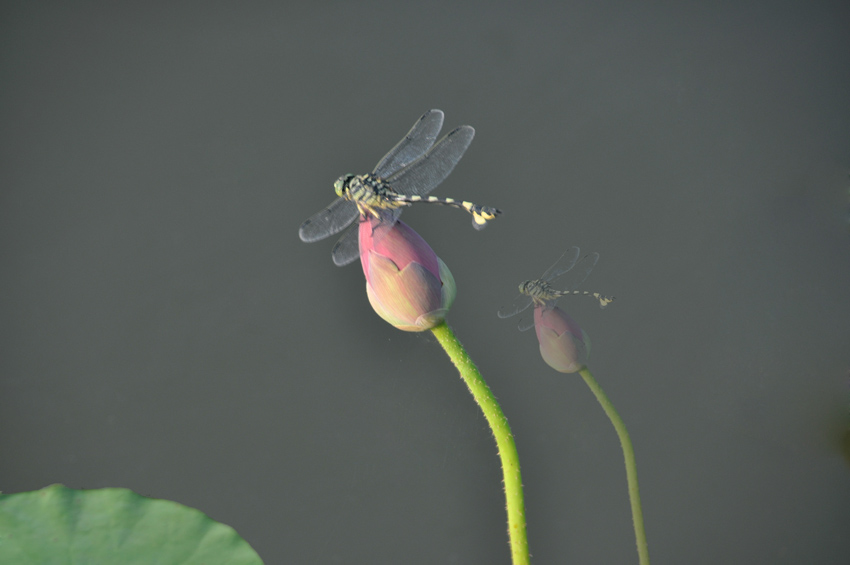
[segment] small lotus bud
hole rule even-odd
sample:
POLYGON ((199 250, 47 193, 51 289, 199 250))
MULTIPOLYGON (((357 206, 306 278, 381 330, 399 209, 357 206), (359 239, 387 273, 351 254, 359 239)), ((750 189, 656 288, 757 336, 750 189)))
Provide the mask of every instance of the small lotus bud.
POLYGON ((543 306, 537 306, 534 312, 535 328, 540 345, 541 354, 545 362, 556 370, 563 373, 575 373, 584 367, 590 352, 590 342, 588 336, 568 314, 556 307, 549 309, 543 306))
POLYGON ((436 255, 424 239, 403 222, 398 221, 388 226, 373 218, 361 220, 359 228, 359 239, 361 263, 366 279, 367 294, 370 302, 377 314, 396 328, 406 331, 423 331, 433 328, 444 320, 456 294, 455 282, 448 268, 436 255))

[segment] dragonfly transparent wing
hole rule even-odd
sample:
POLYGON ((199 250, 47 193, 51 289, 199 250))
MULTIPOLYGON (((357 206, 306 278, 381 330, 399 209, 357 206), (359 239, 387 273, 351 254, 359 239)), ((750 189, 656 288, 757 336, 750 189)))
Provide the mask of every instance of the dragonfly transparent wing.
POLYGON ((373 171, 374 176, 386 178, 418 159, 432 147, 443 125, 444 115, 442 111, 434 109, 427 112, 415 123, 411 129, 378 163, 373 171))
POLYGON ((532 298, 525 294, 520 293, 508 304, 499 309, 497 313, 499 318, 508 318, 518 314, 526 310, 532 303, 532 298))
POLYGON ((358 225, 355 225, 346 231, 335 244, 332 250, 332 259, 336 266, 344 266, 358 259, 359 257, 359 242, 358 225))
MULTIPOLYGON (((543 279, 551 284, 555 290, 564 291, 572 291, 577 289, 587 278, 597 262, 599 258, 599 254, 594 252, 584 256, 576 265, 575 260, 572 266, 566 270, 550 274, 550 279, 543 279), (570 273, 565 279, 554 282, 567 273, 570 273)), ((577 252, 579 248, 574 248, 577 252)))
POLYGON ((325 209, 315 214, 303 223, 299 229, 299 238, 305 242, 314 242, 328 237, 341 231, 350 225, 359 215, 356 204, 343 198, 338 198, 325 209))
MULTIPOLYGON (((388 176, 419 158, 432 147, 443 124, 444 114, 439 110, 430 110, 419 119, 405 137, 381 159, 375 169, 376 176, 388 176)), ((329 206, 304 222, 299 229, 299 237, 306 242, 314 242, 338 233, 350 225, 359 216, 355 203, 339 197, 329 206)), ((347 255, 338 257, 350 263, 353 259, 347 255)), ((351 245, 345 245, 344 249, 349 249, 351 245)), ((336 261, 338 256, 334 255, 336 261)))
MULTIPOLYGON (((498 317, 503 318, 508 318, 527 311, 533 302, 531 297, 525 294, 520 293, 507 305, 502 307, 497 313, 498 317)), ((534 326, 534 321, 533 314, 522 318, 518 324, 519 331, 525 331, 534 326)))
POLYGON ((533 314, 528 316, 521 319, 517 326, 519 331, 527 331, 535 326, 535 320, 533 314))
POLYGON ((572 269, 579 257, 580 253, 580 249, 577 247, 571 247, 564 252, 552 266, 547 269, 539 279, 544 282, 550 282, 572 269))
POLYGON ((429 193, 447 177, 459 161, 469 146, 474 136, 474 129, 470 126, 461 126, 448 134, 430 148, 427 152, 412 163, 386 179, 394 191, 408 196, 417 195, 423 196, 429 193))

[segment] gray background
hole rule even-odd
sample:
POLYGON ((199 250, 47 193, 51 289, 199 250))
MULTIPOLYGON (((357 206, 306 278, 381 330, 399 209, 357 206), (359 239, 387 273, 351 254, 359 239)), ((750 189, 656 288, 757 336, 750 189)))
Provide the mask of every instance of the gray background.
POLYGON ((617 296, 617 303, 602 312, 586 298, 562 302, 594 340, 590 367, 628 424, 636 450, 651 555, 655 563, 848 563, 850 556, 850 467, 839 446, 850 421, 850 234, 848 230, 850 147, 850 10, 845 2, 802 2, 616 3, 235 3, 107 5, 5 2, 0 10, 0 110, 2 114, 0 192, 0 490, 17 493, 57 482, 76 488, 119 486, 190 505, 239 530, 268 563, 509 563, 499 468, 493 440, 480 412, 432 336, 396 331, 370 311, 359 265, 336 269, 330 258, 331 240, 305 245, 296 236, 299 223, 332 201, 332 182, 341 174, 367 172, 429 107, 446 110, 446 130, 466 122, 477 129, 476 139, 453 175, 434 192, 504 209, 488 229, 477 234, 460 211, 423 205, 404 214, 453 271, 460 291, 449 320, 500 400, 515 432, 523 468, 531 547, 535 563, 636 563, 621 452, 612 427, 579 376, 558 375, 541 361, 535 337, 494 316, 522 279, 537 276, 571 244, 602 254, 586 288, 617 296))

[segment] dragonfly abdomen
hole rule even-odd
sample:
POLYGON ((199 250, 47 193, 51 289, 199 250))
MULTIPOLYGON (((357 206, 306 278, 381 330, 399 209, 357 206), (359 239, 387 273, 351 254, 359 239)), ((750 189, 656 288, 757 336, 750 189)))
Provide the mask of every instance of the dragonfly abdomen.
POLYGON ((582 295, 589 296, 599 301, 600 305, 600 308, 604 308, 610 303, 614 301, 614 297, 603 296, 599 293, 586 291, 581 291, 576 290, 572 291, 555 291, 555 295, 558 297, 570 295, 582 295))
POLYGON ((473 216, 473 225, 478 229, 482 229, 486 226, 486 222, 495 218, 501 211, 497 208, 478 205, 468 201, 461 201, 451 198, 442 198, 431 196, 409 195, 397 195, 395 198, 397 202, 403 202, 409 204, 421 202, 425 202, 444 205, 465 210, 473 216))

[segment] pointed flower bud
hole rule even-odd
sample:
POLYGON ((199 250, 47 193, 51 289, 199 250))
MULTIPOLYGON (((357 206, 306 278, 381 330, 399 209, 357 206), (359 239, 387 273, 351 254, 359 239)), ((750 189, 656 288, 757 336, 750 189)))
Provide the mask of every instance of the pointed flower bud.
POLYGON ((585 366, 590 350, 590 341, 588 336, 568 314, 556 307, 549 309, 543 306, 537 306, 534 312, 535 328, 540 345, 541 354, 545 362, 557 371, 564 373, 576 373, 585 366))
POLYGON ((372 217, 361 221, 359 225, 359 240, 361 264, 366 278, 367 295, 373 308, 380 317, 397 328, 406 331, 423 331, 433 328, 444 320, 456 294, 456 286, 452 274, 421 236, 400 220, 388 227, 372 217))

